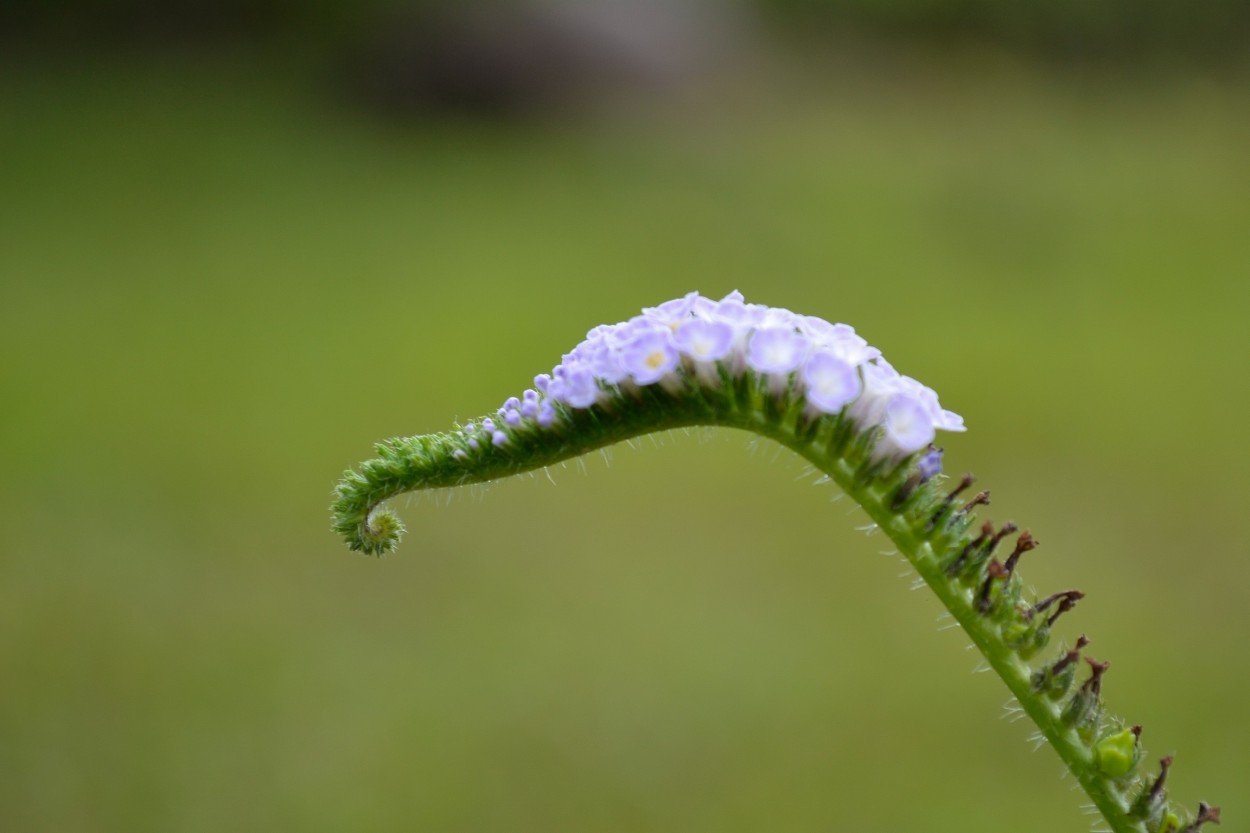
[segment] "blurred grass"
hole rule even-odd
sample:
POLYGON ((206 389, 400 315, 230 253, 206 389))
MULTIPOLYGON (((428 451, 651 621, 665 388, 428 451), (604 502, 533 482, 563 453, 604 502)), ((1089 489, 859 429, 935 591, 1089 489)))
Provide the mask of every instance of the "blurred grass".
POLYGON ((1026 729, 995 720, 1005 695, 949 633, 934 633, 935 603, 908 585, 829 487, 810 488, 798 463, 729 433, 696 432, 616 450, 611 461, 493 487, 488 498, 416 499, 404 512, 412 531, 399 556, 379 562, 350 556, 326 529, 329 486, 382 436, 431 431, 493 408, 597 324, 697 287, 848 321, 967 417, 972 431, 947 443, 949 468, 975 470, 997 498, 988 516, 1029 526, 1045 544, 1024 566, 1041 591, 1079 585, 1091 596, 1065 626, 1115 664, 1107 685, 1112 710, 1143 723, 1152 753, 1179 752, 1173 796, 1224 802, 1230 820, 1244 787, 1247 549, 1243 532, 1246 314, 1250 307, 1250 110, 1244 88, 1194 76, 1142 79, 1045 74, 988 55, 834 63, 791 78, 767 77, 677 111, 643 109, 577 123, 376 125, 325 106, 286 65, 248 56, 196 64, 128 62, 11 66, 0 81, 0 355, 0 518, 7 532, 0 569, 0 830, 377 830, 994 830, 1023 815, 1029 829, 1081 829, 1080 803, 1047 753, 1027 754, 1026 729))

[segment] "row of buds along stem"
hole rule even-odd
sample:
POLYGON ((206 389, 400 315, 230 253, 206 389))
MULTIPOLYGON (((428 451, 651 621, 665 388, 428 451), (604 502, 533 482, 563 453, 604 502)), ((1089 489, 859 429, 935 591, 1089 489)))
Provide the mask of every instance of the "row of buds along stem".
MULTIPOLYGON (((718 301, 693 293, 651 308, 624 322, 596 327, 548 373, 535 376, 534 387, 508 399, 492 418, 467 424, 458 433, 465 446, 457 456, 464 461, 484 446, 505 446, 520 432, 559 429, 573 411, 599 408, 610 412, 620 396, 636 398, 642 389, 655 386, 674 394, 695 389, 722 391, 749 379, 764 404, 783 411, 791 402, 802 402, 800 419, 809 423, 821 416, 844 414, 860 433, 874 432, 873 457, 896 462, 929 446, 938 430, 964 431, 962 417, 941 407, 936 392, 916 380, 899 373, 850 326, 748 302, 736 290, 718 301)), ((940 468, 940 455, 929 466, 940 468)))
MULTIPOLYGON (((1039 545, 1028 529, 1019 533, 1009 555, 1001 562, 994 554, 1002 541, 1018 531, 1010 521, 998 528, 989 520, 977 525, 971 510, 991 503, 988 491, 965 498, 975 479, 966 474, 943 496, 936 487, 923 473, 923 463, 918 461, 912 472, 897 474, 889 508, 906 516, 933 547, 943 575, 971 599, 974 611, 994 625, 1005 644, 1027 663, 1047 647, 1056 620, 1073 609, 1084 596, 1080 590, 1065 590, 1028 602, 1016 570, 1022 556, 1039 545)), ((1058 726, 1076 734, 1097 771, 1103 789, 1124 807, 1134 829, 1152 833, 1194 833, 1207 823, 1219 823, 1220 809, 1200 802, 1198 811, 1185 820, 1169 806, 1164 785, 1172 758, 1162 758, 1159 774, 1151 780, 1136 774, 1144 755, 1141 725, 1128 726, 1107 716, 1102 703, 1102 684, 1110 664, 1084 656, 1088 674, 1077 684, 1087 637, 1082 634, 1071 648, 1062 649, 1055 659, 1032 670, 1031 692, 1049 703, 1058 726)))

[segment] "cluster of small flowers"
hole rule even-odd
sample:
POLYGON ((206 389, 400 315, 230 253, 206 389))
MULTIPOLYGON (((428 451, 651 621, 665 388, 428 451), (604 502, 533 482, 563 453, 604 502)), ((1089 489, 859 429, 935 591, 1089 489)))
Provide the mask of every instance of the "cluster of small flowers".
POLYGON ((940 407, 937 393, 914 379, 901 375, 850 326, 747 302, 736 290, 717 302, 694 293, 656 306, 625 322, 595 327, 550 373, 535 377, 534 388, 507 400, 494 418, 463 427, 470 448, 477 449, 484 440, 500 446, 509 442, 507 428, 520 428, 528 423, 549 429, 560 416, 553 403, 581 410, 607 400, 615 390, 658 384, 676 391, 687 384, 691 374, 707 387, 720 388, 722 367, 736 377, 748 369, 757 373, 778 396, 792 386, 804 396, 807 417, 845 412, 863 431, 879 425, 883 430, 876 452, 881 456, 905 456, 931 444, 937 430, 963 431, 963 418, 940 407))

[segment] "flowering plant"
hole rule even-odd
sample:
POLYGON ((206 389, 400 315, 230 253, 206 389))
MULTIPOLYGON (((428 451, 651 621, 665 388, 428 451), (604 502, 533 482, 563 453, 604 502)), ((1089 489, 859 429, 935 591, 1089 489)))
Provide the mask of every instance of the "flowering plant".
POLYGON ((736 291, 717 302, 693 293, 646 310, 626 322, 595 327, 550 373, 536 376, 533 388, 506 400, 496 413, 446 432, 389 440, 376 446, 379 456, 346 473, 336 489, 333 524, 351 549, 379 555, 396 547, 404 527, 381 503, 402 492, 480 482, 543 467, 644 433, 689 425, 716 425, 746 429, 779 442, 810 461, 855 500, 896 545, 966 633, 1077 780, 1115 833, 1194 833, 1207 822, 1219 822, 1219 809, 1201 802, 1196 813, 1172 809, 1164 785, 1172 758, 1164 757, 1155 776, 1140 774, 1142 729, 1105 712, 1100 692, 1109 664, 1085 657, 1089 673, 1077 684, 1085 636, 1049 660, 1031 664, 1048 646, 1056 621, 1084 596, 1079 590, 1066 590, 1031 599, 1016 571, 1022 556, 1037 546, 1036 538, 1011 523, 976 522, 974 509, 990 502, 988 491, 961 498, 974 482, 968 474, 947 489, 941 450, 933 445, 938 431, 964 431, 963 418, 941 407, 935 391, 898 371, 849 326, 748 302, 736 291), (1005 559, 995 556, 1001 543, 1016 535, 1005 559))

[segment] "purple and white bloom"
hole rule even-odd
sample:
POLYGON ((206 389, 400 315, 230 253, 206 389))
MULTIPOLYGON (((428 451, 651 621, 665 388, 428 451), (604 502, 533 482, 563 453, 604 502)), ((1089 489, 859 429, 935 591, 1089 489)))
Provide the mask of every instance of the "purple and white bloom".
POLYGON ((742 363, 739 357, 736 361, 733 355, 737 338, 736 330, 728 322, 714 318, 694 318, 683 323, 674 333, 673 342, 681 354, 692 361, 695 375, 700 384, 714 388, 719 382, 718 362, 728 360, 734 372, 738 371, 742 363))
POLYGON ((711 362, 724 358, 732 350, 734 339, 734 328, 725 321, 691 318, 680 325, 673 334, 673 345, 683 354, 699 362, 711 362))
POLYGON ((679 359, 678 354, 672 343, 671 334, 663 330, 644 330, 622 345, 620 352, 620 363, 636 384, 643 386, 652 384, 660 380, 677 366, 679 359))
POLYGON ((859 365, 863 383, 863 392, 851 405, 849 415, 854 421, 865 428, 881 424, 884 419, 885 411, 894 395, 901 390, 900 376, 886 361, 880 360, 859 365))
POLYGON ((787 374, 798 368, 806 356, 809 346, 807 339, 790 327, 773 325, 760 327, 753 332, 748 342, 746 360, 749 367, 757 372, 772 374, 787 374))
POLYGON ((756 305, 748 305, 744 303, 741 293, 735 290, 715 305, 714 311, 709 317, 726 322, 734 328, 736 334, 745 337, 761 320, 766 309, 756 305))
POLYGON ((965 430, 962 416, 941 408, 936 392, 910 377, 903 377, 917 392, 929 413, 935 427, 942 430, 961 432, 965 430))
POLYGON ((669 301, 654 307, 643 309, 643 318, 648 321, 674 330, 690 317, 695 304, 700 297, 698 292, 691 292, 682 298, 669 301))
POLYGON ((713 317, 716 307, 717 302, 700 295, 695 298, 691 308, 691 313, 694 317, 705 318, 713 317))
POLYGON ((595 376, 606 384, 613 385, 618 384, 628 378, 629 374, 620 361, 619 352, 612 347, 609 338, 603 338, 586 352, 582 362, 595 376))
MULTIPOLYGON (((759 319, 759 327, 780 327, 794 330, 798 330, 802 317, 787 309, 770 307, 763 307, 759 319)), ((758 305, 749 305, 753 307, 758 305)))
POLYGON ((953 432, 963 432, 967 430, 962 416, 950 410, 940 409, 940 417, 934 420, 934 424, 938 429, 953 432))
POLYGON ((862 388, 859 372, 855 366, 828 349, 822 349, 811 355, 803 365, 801 378, 806 387, 806 401, 822 413, 835 414, 839 412, 859 395, 862 388))
POLYGON ((882 425, 884 431, 877 450, 878 456, 888 456, 893 453, 903 457, 927 447, 935 437, 935 429, 927 407, 920 399, 908 393, 900 393, 893 397, 886 408, 882 425))
POLYGON ((562 381, 562 393, 560 398, 569 405, 576 408, 587 408, 594 404, 599 395, 598 382, 593 372, 588 368, 580 366, 573 366, 562 381))
POLYGON ((847 324, 832 324, 814 316, 803 316, 797 326, 811 341, 813 346, 831 350, 851 364, 858 365, 881 356, 881 352, 871 346, 847 324))
MULTIPOLYGON (((790 391, 805 398, 804 419, 843 414, 861 431, 878 431, 880 438, 873 452, 882 458, 903 457, 922 450, 931 443, 937 430, 964 431, 963 418, 941 407, 936 393, 913 378, 901 375, 850 326, 745 301, 737 290, 717 301, 692 293, 645 310, 625 322, 595 326, 549 373, 536 375, 533 388, 506 401, 497 413, 507 432, 488 419, 462 429, 470 448, 478 448, 478 435, 498 445, 508 441, 509 431, 550 430, 562 419, 558 404, 573 409, 612 407, 613 398, 638 395, 638 387, 657 384, 676 395, 690 386, 719 390, 724 384, 723 372, 735 377, 754 372, 775 397, 790 391)), ((940 453, 929 452, 920 462, 925 479, 940 471, 940 453)))

